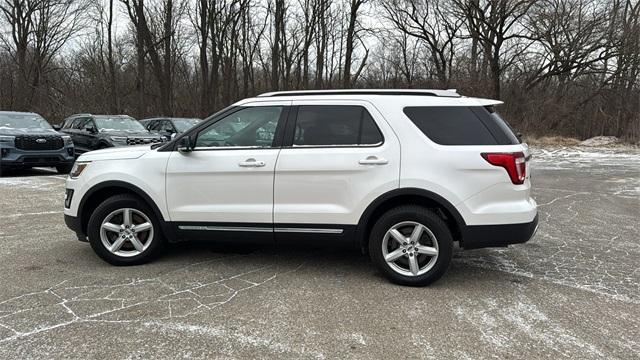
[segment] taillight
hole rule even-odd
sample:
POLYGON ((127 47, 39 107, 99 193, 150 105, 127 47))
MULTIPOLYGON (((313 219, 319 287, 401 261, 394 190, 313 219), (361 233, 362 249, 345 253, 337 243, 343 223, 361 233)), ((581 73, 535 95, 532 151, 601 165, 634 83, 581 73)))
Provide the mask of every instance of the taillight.
POLYGON ((486 161, 495 166, 503 167, 507 172, 513 184, 520 185, 518 184, 523 184, 526 177, 526 159, 523 152, 516 152, 512 153, 482 153, 481 155, 486 161))

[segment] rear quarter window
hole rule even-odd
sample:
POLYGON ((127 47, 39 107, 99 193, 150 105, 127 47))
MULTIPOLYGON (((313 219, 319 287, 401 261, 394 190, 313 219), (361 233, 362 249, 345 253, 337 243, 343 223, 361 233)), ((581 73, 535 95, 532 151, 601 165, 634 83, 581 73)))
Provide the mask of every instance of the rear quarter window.
POLYGON ((493 116, 485 107, 464 107, 407 107, 403 110, 406 116, 430 139, 439 145, 506 145, 519 143, 517 138, 499 116, 493 116))

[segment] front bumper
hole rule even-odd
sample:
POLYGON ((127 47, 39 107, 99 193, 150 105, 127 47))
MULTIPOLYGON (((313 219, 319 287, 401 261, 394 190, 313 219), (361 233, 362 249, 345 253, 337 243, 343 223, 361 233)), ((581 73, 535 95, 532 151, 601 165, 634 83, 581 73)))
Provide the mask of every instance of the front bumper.
POLYGON ((23 150, 12 147, 3 147, 2 150, 3 154, 0 160, 1 166, 4 168, 45 167, 52 167, 71 164, 75 161, 74 152, 74 148, 71 146, 70 146, 55 150, 23 150))
POLYGON ((84 234, 80 220, 80 218, 78 217, 67 215, 65 213, 64 217, 65 223, 67 227, 76 233, 76 235, 80 241, 87 242, 87 238, 86 234, 84 234))
POLYGON ((461 246, 465 249, 474 249, 490 247, 505 247, 511 244, 525 243, 531 239, 536 233, 538 225, 538 214, 531 222, 525 223, 497 225, 476 225, 466 226, 462 229, 462 237, 461 246))

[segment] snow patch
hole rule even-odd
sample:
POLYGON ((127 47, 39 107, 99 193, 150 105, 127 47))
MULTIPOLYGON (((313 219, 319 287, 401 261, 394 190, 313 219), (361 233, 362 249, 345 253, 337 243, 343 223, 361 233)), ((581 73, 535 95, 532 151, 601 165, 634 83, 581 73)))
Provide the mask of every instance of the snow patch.
POLYGON ((580 145, 585 146, 602 146, 614 144, 619 142, 618 138, 614 136, 597 136, 588 139, 581 142, 580 145))
POLYGON ((636 169, 640 168, 640 149, 631 147, 625 148, 607 148, 585 147, 563 147, 556 147, 531 148, 532 154, 532 165, 534 169, 557 170, 576 168, 588 168, 596 166, 607 167, 612 167, 612 166, 636 169))

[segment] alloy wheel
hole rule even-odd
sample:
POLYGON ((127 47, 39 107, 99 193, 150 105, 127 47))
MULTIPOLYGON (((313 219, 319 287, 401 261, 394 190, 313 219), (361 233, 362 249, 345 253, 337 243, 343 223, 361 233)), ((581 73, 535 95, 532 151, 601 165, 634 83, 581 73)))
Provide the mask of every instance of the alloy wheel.
POLYGON ((103 245, 110 253, 123 257, 132 257, 142 253, 152 244, 154 232, 153 225, 148 217, 142 212, 136 209, 130 208, 123 208, 114 211, 105 217, 101 225, 100 232, 100 237, 103 245))
POLYGON ((382 243, 382 249, 383 257, 389 267, 396 272, 405 276, 419 276, 424 274, 433 268, 437 260, 439 252, 438 242, 433 232, 423 225, 417 222, 411 221, 406 221, 393 225, 385 234, 382 243))

